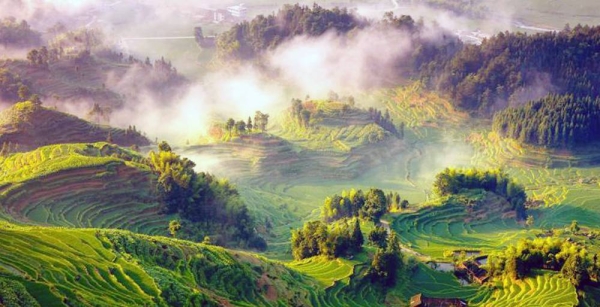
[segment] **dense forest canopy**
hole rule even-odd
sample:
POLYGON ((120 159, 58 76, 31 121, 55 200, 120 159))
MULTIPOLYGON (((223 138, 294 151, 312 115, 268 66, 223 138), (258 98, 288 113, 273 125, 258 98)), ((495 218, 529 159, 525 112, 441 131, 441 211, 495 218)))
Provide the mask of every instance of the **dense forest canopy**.
POLYGON ((550 93, 572 95, 577 98, 590 97, 594 99, 599 96, 600 90, 595 84, 600 78, 600 27, 577 26, 572 29, 567 28, 563 31, 532 34, 503 32, 483 41, 482 45, 466 45, 452 57, 434 60, 422 68, 421 77, 427 81, 431 87, 448 94, 459 108, 481 114, 490 114, 509 105, 520 105, 527 101, 539 99, 550 93))
POLYGON ((437 174, 434 183, 434 191, 441 196, 446 196, 460 193, 466 190, 479 189, 495 193, 505 198, 512 205, 512 209, 517 212, 517 218, 521 219, 525 218, 525 204, 527 197, 524 187, 513 180, 504 172, 500 170, 457 169, 446 168, 445 170, 437 174))
POLYGON ((179 213, 182 218, 192 223, 189 227, 183 226, 182 232, 188 232, 188 236, 197 240, 202 239, 208 230, 218 230, 224 241, 235 240, 241 244, 262 249, 266 247, 264 240, 257 236, 254 227, 254 221, 248 209, 241 199, 237 190, 227 180, 219 180, 210 174, 202 172, 197 174, 194 170, 195 163, 174 153, 171 148, 165 141, 159 144, 159 152, 150 152, 149 161, 152 168, 158 176, 157 192, 164 205, 164 213, 179 213))
POLYGON ((325 199, 324 204, 321 210, 321 216, 327 221, 333 221, 346 218, 358 217, 362 219, 378 222, 383 214, 390 211, 397 211, 408 207, 408 200, 402 200, 399 194, 395 192, 391 192, 386 195, 381 189, 372 188, 365 192, 360 189, 352 189, 349 191, 344 191, 339 195, 335 194, 325 199))
POLYGON ((325 9, 316 4, 311 7, 306 6, 285 4, 276 14, 266 16, 260 15, 249 22, 245 21, 236 25, 228 31, 218 37, 217 44, 218 56, 223 59, 251 59, 261 54, 268 49, 272 49, 288 39, 298 35, 319 36, 329 30, 334 30, 339 33, 346 33, 355 28, 367 26, 367 20, 345 9, 335 8, 331 10, 325 9))
POLYGON ((36 46, 41 43, 41 34, 31 29, 30 25, 24 20, 18 22, 14 17, 10 17, 0 20, 0 45, 7 47, 12 47, 23 48, 36 46))
POLYGON ((553 147, 571 147, 600 140, 600 96, 593 99, 588 96, 579 98, 572 95, 559 96, 553 95, 540 100, 530 102, 522 107, 509 108, 495 114, 493 124, 493 130, 506 137, 510 137, 529 144, 553 147))
POLYGON ((539 238, 532 240, 522 240, 518 244, 509 246, 505 251, 491 255, 489 263, 490 273, 493 275, 499 275, 504 274, 514 278, 522 279, 530 275, 533 269, 545 269, 559 271, 576 287, 581 287, 591 281, 590 276, 597 278, 599 270, 596 255, 593 262, 589 258, 586 248, 575 243, 570 242, 557 237, 548 237, 546 238, 539 238))
POLYGON ((293 259, 299 260, 319 255, 334 258, 355 254, 361 251, 364 240, 358 219, 355 219, 349 223, 345 220, 329 225, 321 221, 312 221, 305 223, 303 227, 292 231, 291 243, 293 259))

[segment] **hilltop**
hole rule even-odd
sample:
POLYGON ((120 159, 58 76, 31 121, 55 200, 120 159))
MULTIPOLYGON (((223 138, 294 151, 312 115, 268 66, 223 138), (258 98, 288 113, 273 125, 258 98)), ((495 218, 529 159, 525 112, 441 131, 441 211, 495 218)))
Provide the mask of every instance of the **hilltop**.
POLYGON ((26 224, 127 229, 145 234, 170 235, 197 241, 207 237, 221 245, 266 249, 266 243, 256 232, 253 218, 235 187, 226 180, 204 172, 195 172, 195 163, 172 152, 167 142, 159 144, 159 152, 151 151, 146 158, 133 150, 106 143, 64 144, 45 146, 29 152, 13 154, 0 158, 0 203, 3 209, 0 216, 8 220, 26 224), (178 225, 173 231, 172 222, 178 225))
POLYGON ((116 109, 150 99, 158 101, 170 100, 179 95, 188 84, 188 80, 177 72, 176 68, 172 66, 171 62, 163 58, 151 60, 147 58, 142 60, 115 50, 101 30, 83 28, 75 30, 62 32, 57 34, 43 46, 29 50, 26 60, 16 59, 0 59, 0 74, 7 76, 0 81, 5 88, 0 91, 0 96, 9 101, 15 101, 17 96, 23 98, 17 91, 21 85, 26 86, 29 92, 41 96, 46 103, 62 106, 67 103, 83 108, 97 104, 104 108, 116 109))
POLYGON ((10 151, 26 151, 50 144, 97 142, 109 140, 116 144, 123 146, 150 146, 150 141, 139 132, 133 129, 121 129, 98 125, 81 119, 75 116, 41 106, 30 101, 18 103, 0 113, 0 144, 11 144, 10 151))

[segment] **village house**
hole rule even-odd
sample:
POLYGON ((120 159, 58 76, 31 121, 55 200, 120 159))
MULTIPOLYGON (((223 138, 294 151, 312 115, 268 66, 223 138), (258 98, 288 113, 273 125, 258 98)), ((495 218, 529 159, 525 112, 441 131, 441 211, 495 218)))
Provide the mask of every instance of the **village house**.
POLYGON ((411 307, 459 307, 468 306, 467 302, 463 300, 456 298, 435 298, 427 297, 420 293, 411 297, 409 305, 411 307))

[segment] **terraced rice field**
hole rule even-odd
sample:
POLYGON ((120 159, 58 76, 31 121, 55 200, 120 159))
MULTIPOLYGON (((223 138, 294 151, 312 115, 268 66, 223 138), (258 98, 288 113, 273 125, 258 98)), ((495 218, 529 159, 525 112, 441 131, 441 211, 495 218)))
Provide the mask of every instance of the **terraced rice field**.
MULTIPOLYGON (((106 144, 99 143, 94 145, 79 144, 75 145, 59 145, 43 147, 33 152, 14 155, 0 162, 0 173, 3 173, 0 190, 0 196, 3 206, 3 214, 6 219, 24 223, 73 227, 88 227, 128 229, 144 233, 166 235, 168 222, 170 217, 158 214, 159 203, 153 194, 152 175, 148 169, 141 164, 120 159, 112 155, 112 147, 106 144)), ((134 153, 121 152, 125 155, 134 153)))
POLYGON ((43 299, 43 306, 64 306, 62 302, 64 298, 74 301, 82 300, 100 305, 113 306, 125 304, 133 306, 150 305, 159 292, 155 284, 139 266, 124 260, 106 249, 96 237, 94 231, 68 231, 60 229, 31 228, 26 231, 19 229, 13 230, 3 225, 0 229, 0 241, 3 247, 0 251, 0 267, 28 281, 25 286, 38 300, 43 299))
POLYGON ((420 293, 430 297, 441 298, 460 298, 468 301, 480 299, 484 299, 490 294, 485 289, 481 289, 475 286, 463 286, 453 274, 445 272, 436 271, 423 264, 419 264, 417 268, 413 274, 409 276, 402 276, 392 293, 403 299, 399 304, 405 304, 414 295, 420 293))
POLYGON ((554 306, 561 307, 574 306, 578 305, 578 299, 576 290, 572 284, 567 280, 562 278, 557 274, 553 272, 540 272, 533 277, 527 278, 521 281, 513 281, 506 279, 497 283, 498 290, 495 290, 489 298, 473 305, 476 306, 493 306, 497 307, 520 306, 554 306))
POLYGON ((242 306, 288 306, 293 302, 306 306, 309 301, 324 302, 323 306, 345 306, 335 303, 335 296, 328 294, 317 280, 299 274, 279 264, 267 261, 249 253, 227 250, 217 247, 159 237, 142 236, 122 231, 90 229, 74 229, 15 226, 7 223, 0 223, 0 243, 3 247, 0 251, 0 277, 14 280, 24 285, 28 292, 43 306, 146 306, 165 305, 165 292, 172 300, 174 292, 187 298, 202 296, 225 305, 242 306))
POLYGON ((325 287, 332 287, 339 283, 346 285, 349 283, 350 277, 353 274, 355 265, 359 262, 339 258, 332 260, 322 257, 314 257, 293 262, 288 264, 289 267, 303 273, 316 279, 325 287))
POLYGON ((402 244, 423 254, 436 258, 443 258, 444 251, 463 250, 479 250, 486 252, 502 249, 506 245, 531 235, 518 224, 513 217, 502 218, 501 214, 492 214, 484 219, 469 221, 469 217, 464 206, 449 204, 442 207, 435 207, 425 208, 412 213, 400 215, 392 224, 392 228, 399 233, 402 244))

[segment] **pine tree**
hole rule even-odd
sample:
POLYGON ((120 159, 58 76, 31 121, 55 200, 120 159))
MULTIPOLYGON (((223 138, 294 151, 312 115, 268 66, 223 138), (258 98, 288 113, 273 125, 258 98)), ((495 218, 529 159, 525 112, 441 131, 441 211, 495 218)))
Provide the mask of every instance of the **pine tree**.
POLYGON ((360 227, 360 223, 358 218, 355 218, 355 220, 353 228, 350 239, 351 243, 351 248, 355 253, 360 251, 362 250, 362 246, 364 243, 364 238, 360 227))

